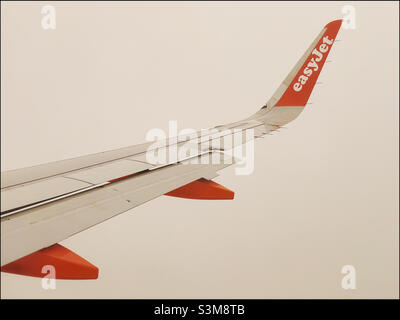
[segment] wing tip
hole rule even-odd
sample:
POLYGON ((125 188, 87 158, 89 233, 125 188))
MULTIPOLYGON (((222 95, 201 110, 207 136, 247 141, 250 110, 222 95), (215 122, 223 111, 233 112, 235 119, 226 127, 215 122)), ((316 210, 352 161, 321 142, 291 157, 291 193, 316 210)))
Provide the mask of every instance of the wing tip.
POLYGON ((339 29, 341 26, 343 19, 336 19, 338 20, 334 20, 325 25, 324 29, 325 28, 329 29, 331 28, 335 28, 339 29))

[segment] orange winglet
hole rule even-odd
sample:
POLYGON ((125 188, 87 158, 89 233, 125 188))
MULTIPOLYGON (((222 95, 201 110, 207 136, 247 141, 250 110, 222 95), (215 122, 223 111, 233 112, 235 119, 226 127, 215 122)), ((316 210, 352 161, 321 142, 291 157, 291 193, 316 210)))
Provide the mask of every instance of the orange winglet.
POLYGON ((317 81, 318 77, 320 73, 341 26, 343 20, 336 20, 329 23, 324 27, 325 31, 321 38, 305 61, 303 65, 299 70, 297 74, 275 106, 277 107, 284 106, 305 106, 317 81))
POLYGON ((43 267, 48 265, 53 266, 55 271, 54 278, 59 279, 97 279, 98 275, 99 269, 75 253, 59 244, 55 244, 51 246, 40 250, 19 259, 1 267, 1 271, 4 272, 16 274, 42 278, 46 276, 47 272, 43 267))
POLYGON ((174 190, 167 193, 164 195, 170 196, 191 199, 214 200, 225 200, 234 198, 234 192, 213 181, 201 178, 174 190))

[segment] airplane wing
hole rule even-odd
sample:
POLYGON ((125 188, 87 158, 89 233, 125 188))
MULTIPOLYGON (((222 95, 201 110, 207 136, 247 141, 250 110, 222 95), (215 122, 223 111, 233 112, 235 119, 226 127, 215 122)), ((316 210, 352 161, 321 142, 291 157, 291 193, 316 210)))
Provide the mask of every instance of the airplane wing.
POLYGON ((241 138, 240 143, 263 136, 278 129, 296 118, 304 108, 335 40, 341 25, 342 20, 335 20, 326 25, 318 35, 266 104, 258 111, 250 117, 240 121, 215 127, 209 132, 198 132, 202 140, 189 136, 166 140, 159 146, 151 142, 124 148, 26 168, 2 172, 1 177, 1 261, 2 271, 33 276, 43 276, 41 267, 46 264, 53 264, 57 266, 58 278, 71 279, 97 278, 98 269, 85 260, 58 244, 62 240, 157 197, 165 195, 196 199, 233 199, 233 192, 210 180, 218 175, 218 171, 234 163, 236 158, 227 152, 235 147, 235 143, 226 143, 240 132, 241 138), (155 163, 148 160, 148 152, 170 155, 185 144, 191 145, 190 154, 180 154, 168 157, 163 163, 155 163), (243 133, 251 129, 254 135, 250 138, 243 133), (221 161, 212 161, 217 155, 221 161))

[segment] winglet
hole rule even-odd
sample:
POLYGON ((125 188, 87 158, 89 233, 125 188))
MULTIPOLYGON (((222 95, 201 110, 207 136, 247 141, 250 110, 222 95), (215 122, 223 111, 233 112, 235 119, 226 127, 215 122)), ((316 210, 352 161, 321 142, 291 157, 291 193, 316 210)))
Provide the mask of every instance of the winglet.
POLYGON ((270 107, 275 106, 305 106, 317 81, 319 75, 336 38, 342 23, 342 20, 334 20, 326 25, 311 45, 286 78, 280 87, 274 95, 271 102, 267 103, 270 107), (271 103, 275 97, 276 104, 271 105, 271 103))

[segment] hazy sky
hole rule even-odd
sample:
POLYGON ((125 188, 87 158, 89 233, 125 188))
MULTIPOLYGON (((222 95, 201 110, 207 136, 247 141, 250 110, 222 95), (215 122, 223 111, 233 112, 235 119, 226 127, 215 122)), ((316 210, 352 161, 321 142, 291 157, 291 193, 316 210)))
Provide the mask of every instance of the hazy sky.
POLYGON ((341 30, 325 65, 306 109, 287 129, 256 142, 255 172, 248 176, 235 176, 234 166, 221 171, 216 181, 235 191, 234 201, 201 201, 161 197, 65 240, 63 244, 100 268, 99 280, 92 281, 57 281, 57 290, 42 290, 40 279, 1 273, 1 293, 4 298, 387 298, 398 297, 398 184, 398 88, 399 30, 398 3, 367 2, 251 3, 233 2, 147 3, 71 3, 55 2, 56 30, 44 30, 41 25, 43 3, 2 3, 1 57, 1 167, 4 171, 117 148, 143 142, 147 131, 153 128, 168 128, 168 120, 178 120, 179 128, 203 128, 242 119, 257 111, 268 99, 326 23, 342 17, 343 4, 353 5, 356 11, 356 29, 341 30), (356 267, 356 290, 343 290, 341 269, 345 264, 356 267))

